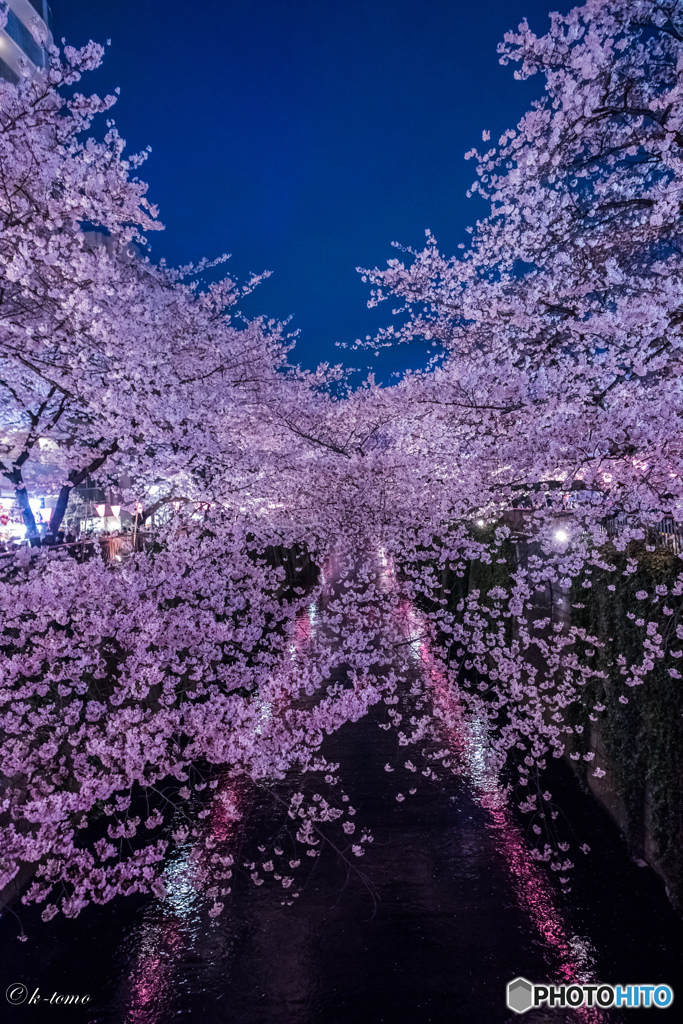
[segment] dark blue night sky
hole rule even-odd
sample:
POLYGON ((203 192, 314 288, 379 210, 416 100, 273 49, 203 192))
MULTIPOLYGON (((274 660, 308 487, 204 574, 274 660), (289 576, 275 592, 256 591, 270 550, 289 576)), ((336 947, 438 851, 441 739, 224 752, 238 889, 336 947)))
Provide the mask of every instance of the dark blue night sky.
MULTIPOLYGON (((536 31, 546 31, 550 0, 492 0, 488 4, 452 0, 53 0, 55 36, 74 44, 111 39, 104 67, 89 79, 99 91, 122 87, 113 117, 132 151, 151 144, 153 153, 140 174, 150 183, 150 198, 159 205, 166 232, 152 236, 152 256, 180 263, 230 251, 233 274, 270 269, 274 275, 259 288, 246 311, 281 318, 293 315, 291 326, 301 331, 296 357, 306 365, 341 358, 336 341, 352 342, 390 319, 390 305, 368 312, 367 291, 354 267, 382 264, 394 255, 392 240, 420 248, 427 227, 435 233, 444 251, 450 254, 483 208, 465 197, 475 167, 462 159, 466 150, 481 143, 481 129, 491 129, 494 138, 520 116, 543 87, 540 78, 521 84, 497 62, 496 43, 526 15, 536 31)), ((390 367, 417 363, 419 354, 404 350, 379 361, 384 376, 390 367)), ((367 365, 369 356, 355 353, 353 365, 367 365)))

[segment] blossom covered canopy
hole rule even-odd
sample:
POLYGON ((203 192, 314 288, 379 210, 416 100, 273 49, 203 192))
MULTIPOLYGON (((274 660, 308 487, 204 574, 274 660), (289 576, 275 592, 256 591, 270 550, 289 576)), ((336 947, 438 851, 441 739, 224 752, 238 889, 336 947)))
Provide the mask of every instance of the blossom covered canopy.
MULTIPOLYGON (((361 856, 369 839, 338 789, 342 775, 321 753, 324 737, 381 704, 399 747, 418 749, 466 719, 484 725, 493 770, 512 763, 524 791, 520 809, 535 816, 536 855, 565 878, 571 864, 543 806, 552 799, 540 779, 548 756, 595 757, 578 753, 571 709, 608 678, 595 655, 607 644, 551 605, 605 577, 611 592, 637 572, 639 551, 663 517, 681 518, 681 345, 683 270, 680 232, 683 14, 678 3, 589 0, 536 37, 524 23, 500 45, 501 61, 519 64, 518 75, 544 74, 547 94, 494 146, 476 153, 477 190, 491 205, 458 257, 444 258, 431 234, 423 251, 369 272, 373 303, 398 298, 403 320, 374 339, 377 346, 416 339, 439 343, 429 367, 382 389, 371 378, 353 390, 337 367, 305 373, 288 362, 291 345, 281 325, 235 314, 242 290, 230 278, 200 287, 199 268, 156 268, 141 254, 158 218, 112 124, 101 142, 83 139, 94 117, 113 101, 63 92, 101 59, 100 47, 54 52, 48 77, 0 87, 0 234, 3 472, 13 483, 29 529, 28 475, 54 480, 64 515, 72 489, 89 476, 130 480, 126 500, 147 503, 153 486, 169 518, 154 548, 113 566, 28 551, 2 560, 0 710, 3 834, 0 884, 16 876, 22 861, 38 865, 27 899, 48 900, 46 918, 133 891, 163 892, 163 861, 171 845, 193 840, 218 914, 232 873, 231 857, 186 811, 191 802, 203 819, 237 812, 216 774, 268 786, 293 768, 324 778, 328 795, 295 793, 286 812, 311 857, 329 825, 344 855, 361 856), (303 543, 318 567, 336 565, 332 578, 301 587, 276 564, 303 543), (400 700, 409 691, 421 712, 405 716, 400 700)), ((683 573, 666 583, 637 593, 639 657, 619 660, 624 704, 661 661, 676 680, 683 573)), ((274 864, 269 852, 247 869, 256 885, 274 864)), ((600 700, 589 707, 592 722, 607 706, 600 700)), ((436 749, 440 770, 458 770, 436 749)))

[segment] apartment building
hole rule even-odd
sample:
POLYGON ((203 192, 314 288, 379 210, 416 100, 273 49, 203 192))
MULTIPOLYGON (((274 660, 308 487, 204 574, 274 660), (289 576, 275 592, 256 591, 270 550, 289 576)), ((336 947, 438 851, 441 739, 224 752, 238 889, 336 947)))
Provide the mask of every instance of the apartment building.
POLYGON ((46 66, 47 58, 45 46, 51 43, 51 12, 46 0, 7 0, 8 12, 7 24, 0 31, 0 77, 15 84, 22 76, 31 76, 46 66), (37 40, 45 40, 45 45, 37 40))

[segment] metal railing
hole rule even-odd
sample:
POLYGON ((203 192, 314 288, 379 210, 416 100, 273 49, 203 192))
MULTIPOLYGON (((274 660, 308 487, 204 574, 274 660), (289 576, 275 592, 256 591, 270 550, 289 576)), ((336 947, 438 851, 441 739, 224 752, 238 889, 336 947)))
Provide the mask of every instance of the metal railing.
POLYGON ((5 560, 11 559, 23 550, 28 550, 32 558, 46 552, 53 557, 71 557, 80 562, 85 562, 99 556, 105 563, 120 562, 135 551, 143 551, 148 549, 154 541, 154 534, 147 532, 138 531, 135 537, 131 534, 104 537, 88 536, 76 541, 29 547, 25 542, 4 552, 0 552, 0 559, 5 560))
MULTIPOLYGON (((641 527, 644 535, 643 542, 648 546, 657 549, 665 548, 675 554, 683 553, 683 523, 668 517, 650 525, 641 527)), ((629 526, 628 517, 622 514, 615 514, 603 518, 598 528, 607 540, 613 540, 629 526)), ((526 532, 528 519, 533 509, 516 507, 506 510, 503 514, 503 521, 515 532, 526 532)), ((558 526, 562 522, 570 524, 572 520, 572 510, 568 509, 557 516, 558 526)))
MULTIPOLYGON (((666 518, 643 529, 644 535, 644 541, 648 546, 656 548, 665 548, 676 554, 683 552, 683 524, 671 518, 666 518)), ((628 524, 626 517, 620 515, 616 515, 605 520, 601 525, 601 529, 610 541, 622 533, 628 524)))

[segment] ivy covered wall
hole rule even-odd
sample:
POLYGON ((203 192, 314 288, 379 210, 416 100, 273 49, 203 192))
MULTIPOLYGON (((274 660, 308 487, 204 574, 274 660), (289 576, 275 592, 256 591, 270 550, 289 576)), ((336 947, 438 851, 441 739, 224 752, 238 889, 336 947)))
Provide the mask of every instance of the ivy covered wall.
MULTIPOLYGON (((623 574, 629 557, 636 560, 636 572, 621 576, 614 592, 607 589, 616 576, 595 568, 592 574, 592 587, 587 590, 576 582, 572 591, 572 623, 599 637, 604 644, 593 657, 607 678, 590 682, 584 691, 584 700, 573 707, 573 724, 584 728, 575 738, 575 748, 582 753, 593 747, 604 761, 617 804, 613 809, 635 856, 645 857, 662 876, 674 903, 683 909, 683 680, 669 674, 683 672, 683 659, 659 658, 641 686, 625 687, 620 657, 630 663, 642 656, 644 601, 635 595, 647 591, 648 616, 660 619, 662 631, 675 638, 676 626, 683 622, 682 599, 656 593, 656 588, 670 590, 682 561, 665 547, 652 551, 641 544, 631 546, 626 554, 609 549, 609 559, 623 574), (589 720, 589 711, 596 703, 606 705, 596 725, 589 720), (664 614, 665 605, 673 614, 664 614)), ((572 762, 577 772, 586 779, 586 762, 572 762)))

